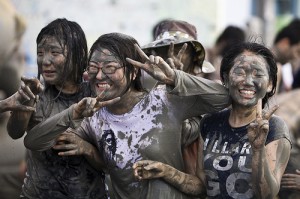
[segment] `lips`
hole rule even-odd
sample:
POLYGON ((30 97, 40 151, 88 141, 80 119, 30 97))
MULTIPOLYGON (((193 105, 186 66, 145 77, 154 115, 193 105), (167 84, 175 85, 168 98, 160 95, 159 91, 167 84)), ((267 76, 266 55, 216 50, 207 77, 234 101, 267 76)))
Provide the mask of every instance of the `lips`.
POLYGON ((96 84, 97 90, 101 91, 108 90, 110 86, 109 84, 105 83, 98 83, 96 84))
POLYGON ((240 94, 243 94, 241 95, 247 98, 253 98, 256 93, 254 90, 242 89, 239 90, 240 94))

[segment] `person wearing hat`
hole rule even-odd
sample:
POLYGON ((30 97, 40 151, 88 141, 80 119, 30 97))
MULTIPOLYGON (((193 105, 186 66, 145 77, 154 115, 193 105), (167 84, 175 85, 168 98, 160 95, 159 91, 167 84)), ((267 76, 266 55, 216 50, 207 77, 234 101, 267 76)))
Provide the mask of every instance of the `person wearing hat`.
MULTIPOLYGON (((183 70, 183 71, 196 76, 203 76, 203 73, 210 73, 215 71, 214 67, 209 62, 205 61, 205 50, 202 44, 197 39, 197 30, 195 26, 185 21, 170 19, 164 19, 154 26, 153 33, 154 41, 141 47, 146 54, 153 54, 161 57, 171 65, 174 69, 183 70)), ((201 116, 188 119, 183 122, 182 145, 182 150, 185 167, 185 171, 190 174, 195 174, 196 170, 197 150, 199 133, 198 132, 201 116)), ((146 88, 150 89, 154 86, 156 82, 151 82, 152 78, 145 75, 144 82, 146 88)))

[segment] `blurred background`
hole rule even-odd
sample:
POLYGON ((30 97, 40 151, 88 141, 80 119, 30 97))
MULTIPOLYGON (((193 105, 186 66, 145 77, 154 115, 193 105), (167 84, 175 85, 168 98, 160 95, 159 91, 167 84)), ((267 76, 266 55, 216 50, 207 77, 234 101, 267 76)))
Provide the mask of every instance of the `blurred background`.
POLYGON ((152 40, 152 28, 158 22, 166 18, 172 18, 186 21, 195 25, 198 31, 198 40, 206 47, 212 46, 218 35, 229 25, 234 25, 240 27, 245 30, 249 37, 256 36, 262 38, 264 43, 269 46, 273 43, 274 36, 279 29, 288 23, 291 19, 300 15, 300 4, 299 0, 184 0, 108 0, 4 0, 10 1, 16 10, 24 19, 26 23, 26 30, 22 42, 22 49, 24 50, 26 58, 26 65, 23 73, 27 76, 36 76, 36 46, 35 39, 40 30, 48 23, 56 18, 64 17, 77 22, 81 25, 86 34, 89 47, 102 34, 110 32, 120 32, 131 35, 139 41, 140 45, 145 45, 152 40))

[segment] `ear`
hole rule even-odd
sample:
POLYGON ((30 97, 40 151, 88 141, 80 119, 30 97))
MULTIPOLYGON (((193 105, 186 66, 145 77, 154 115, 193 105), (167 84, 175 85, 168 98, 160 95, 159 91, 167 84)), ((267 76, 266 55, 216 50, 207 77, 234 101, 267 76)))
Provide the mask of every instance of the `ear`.
POLYGON ((230 87, 229 86, 229 84, 228 75, 224 75, 224 82, 223 83, 226 88, 230 87))
POLYGON ((136 77, 138 72, 138 70, 135 66, 133 75, 133 79, 134 81, 136 77))
POLYGON ((271 81, 270 81, 267 88, 267 92, 271 92, 271 91, 273 87, 273 85, 271 81))

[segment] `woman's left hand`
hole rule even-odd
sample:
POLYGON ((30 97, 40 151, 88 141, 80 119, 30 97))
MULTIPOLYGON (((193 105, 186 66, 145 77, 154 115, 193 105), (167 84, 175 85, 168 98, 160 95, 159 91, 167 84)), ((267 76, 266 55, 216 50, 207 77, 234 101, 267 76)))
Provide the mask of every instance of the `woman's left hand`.
POLYGON ((253 151, 254 150, 258 150, 262 149, 265 145, 266 140, 269 130, 269 119, 278 108, 279 106, 277 105, 273 107, 268 111, 263 114, 262 107, 262 99, 259 99, 258 104, 257 102, 256 120, 249 125, 247 130, 248 134, 248 137, 253 151))

